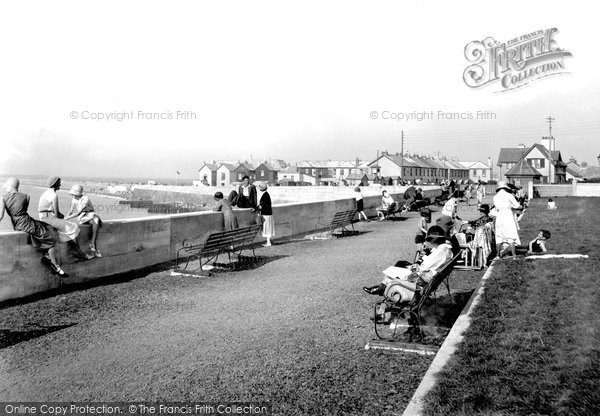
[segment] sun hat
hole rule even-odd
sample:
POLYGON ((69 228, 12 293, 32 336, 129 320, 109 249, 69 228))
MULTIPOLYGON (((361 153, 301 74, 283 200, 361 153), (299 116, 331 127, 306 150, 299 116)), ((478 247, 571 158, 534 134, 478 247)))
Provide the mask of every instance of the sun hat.
POLYGON ((55 176, 52 176, 47 179, 47 187, 50 188, 54 187, 59 181, 60 183, 60 178, 55 176))
POLYGON ((265 182, 261 182, 259 185, 259 190, 264 191, 268 188, 268 186, 265 182))
POLYGON ((419 211, 421 216, 431 216, 431 211, 430 209, 425 207, 426 208, 421 208, 419 211))
POLYGON ((508 186, 507 182, 505 181, 502 181, 498 182, 498 187, 497 185, 496 192, 497 192, 502 189, 504 189, 510 192, 511 192, 511 190, 508 186))
POLYGON ((446 238, 446 234, 443 228, 439 226, 435 225, 431 227, 430 227, 427 232, 426 241, 434 242, 439 244, 445 242, 446 238))
POLYGON ((223 193, 219 191, 214 194, 214 199, 217 200, 223 199, 223 193))
POLYGON ((488 213, 490 212, 490 208, 488 204, 481 204, 478 211, 488 213))
POLYGON ((76 184, 72 186, 69 192, 69 194, 76 196, 82 196, 83 194, 83 189, 82 185, 78 184, 76 184))

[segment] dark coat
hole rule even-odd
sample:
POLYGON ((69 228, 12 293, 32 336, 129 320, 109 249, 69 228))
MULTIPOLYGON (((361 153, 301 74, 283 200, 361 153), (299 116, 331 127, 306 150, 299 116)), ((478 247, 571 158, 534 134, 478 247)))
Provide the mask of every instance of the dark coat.
POLYGON ((272 208, 271 199, 269 193, 265 191, 262 195, 260 199, 260 202, 259 207, 261 215, 272 215, 272 208))

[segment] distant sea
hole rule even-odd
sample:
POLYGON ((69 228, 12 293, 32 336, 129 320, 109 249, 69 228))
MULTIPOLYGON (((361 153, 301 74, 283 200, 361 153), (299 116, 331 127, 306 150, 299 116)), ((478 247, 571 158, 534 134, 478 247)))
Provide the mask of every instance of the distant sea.
MULTIPOLYGON (((73 184, 78 183, 83 185, 84 191, 90 198, 98 215, 105 220, 142 217, 159 214, 149 214, 146 209, 132 208, 128 205, 120 205, 118 201, 125 198, 85 192, 88 190, 96 188, 100 185, 133 184, 147 184, 148 180, 154 180, 157 184, 182 185, 192 185, 192 180, 180 180, 160 178, 108 178, 86 177, 63 177, 62 186, 58 193, 60 211, 64 214, 68 214, 72 197, 67 193, 73 184)), ((20 192, 30 195, 29 215, 38 220, 37 208, 40 196, 46 189, 47 176, 33 175, 14 175, 21 181, 20 192)), ((0 224, 0 233, 13 230, 10 219, 6 213, 0 224)), ((0 179, 0 185, 4 184, 9 175, 2 175, 0 179)), ((6 192, 0 187, 0 195, 6 192)))

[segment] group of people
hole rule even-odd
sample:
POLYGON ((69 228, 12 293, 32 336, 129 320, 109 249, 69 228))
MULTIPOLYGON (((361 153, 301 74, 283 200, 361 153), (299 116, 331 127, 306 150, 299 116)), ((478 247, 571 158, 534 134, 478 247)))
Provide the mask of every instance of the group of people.
POLYGON ((478 209, 481 216, 473 221, 462 221, 457 214, 459 195, 458 189, 453 190, 443 207, 435 225, 431 225, 431 209, 424 207, 419 210, 420 216, 414 241, 418 250, 424 254, 414 263, 400 261, 383 272, 385 277, 379 285, 362 288, 366 293, 377 295, 383 295, 390 284, 395 283, 401 287, 400 297, 394 301, 416 301, 420 292, 418 289, 428 284, 441 266, 451 259, 457 251, 451 242, 458 230, 454 227, 456 219, 469 226, 466 232, 477 238, 478 232, 490 234, 495 242, 495 258, 500 258, 507 254, 534 254, 547 252, 546 241, 552 236, 549 230, 540 230, 538 235, 526 245, 521 245, 518 223, 526 207, 527 197, 522 192, 522 188, 510 185, 502 181, 498 185, 493 200, 493 206, 483 203, 483 197, 478 199, 478 209))
POLYGON ((57 192, 61 187, 62 183, 59 177, 54 176, 47 179, 47 189, 40 197, 38 205, 38 219, 32 218, 28 212, 30 200, 29 195, 19 192, 20 182, 17 178, 12 177, 7 180, 3 187, 5 193, 0 200, 0 220, 4 218, 5 212, 9 216, 14 230, 28 233, 28 242, 34 247, 42 250, 43 255, 41 259, 42 264, 50 268, 51 272, 62 277, 69 276, 61 267, 61 261, 55 249, 57 243, 68 243, 70 252, 73 256, 81 260, 87 260, 102 256, 96 246, 98 231, 102 224, 100 217, 94 212, 94 208, 89 198, 83 194, 83 186, 75 184, 69 192, 72 197, 71 207, 67 215, 62 214, 59 207, 57 192), (77 240, 81 224, 90 224, 92 228, 92 237, 90 245, 90 254, 86 254, 81 248, 77 240))
POLYGON ((261 193, 260 199, 257 198, 258 193, 255 185, 251 184, 249 176, 245 175, 237 191, 233 190, 225 200, 222 192, 215 192, 214 197, 216 204, 212 211, 219 212, 223 212, 224 218, 224 230, 232 230, 238 228, 238 223, 233 208, 235 206, 242 208, 250 208, 252 211, 257 212, 262 223, 262 236, 267 240, 263 246, 268 247, 272 246, 271 240, 274 236, 274 223, 271 198, 267 190, 268 186, 265 182, 261 182, 258 186, 261 193))

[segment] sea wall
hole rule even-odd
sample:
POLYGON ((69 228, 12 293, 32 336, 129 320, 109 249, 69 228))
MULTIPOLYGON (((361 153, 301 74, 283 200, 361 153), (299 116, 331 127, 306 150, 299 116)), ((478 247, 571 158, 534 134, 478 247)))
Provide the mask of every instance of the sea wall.
MULTIPOLYGON (((225 197, 233 190, 237 191, 237 187, 232 186, 222 187, 169 186, 138 185, 133 192, 133 200, 148 200, 156 203, 175 202, 192 205, 209 206, 214 203, 212 198, 215 192, 219 191, 223 193, 225 197)), ((355 194, 354 187, 346 186, 273 186, 268 189, 271 198, 276 203, 315 201, 331 200, 345 198, 353 198, 355 194)), ((408 187, 371 185, 371 186, 361 187, 361 193, 365 196, 381 196, 382 190, 387 190, 393 195, 401 196, 408 187)), ((431 186, 423 186, 424 196, 429 197, 437 195, 441 192, 439 187, 431 186)))
MULTIPOLYGON (((210 233, 223 230, 223 214, 211 211, 193 213, 164 215, 132 219, 104 221, 98 240, 98 248, 104 257, 86 261, 77 261, 68 253, 66 244, 59 244, 56 249, 63 261, 63 267, 71 276, 62 279, 54 275, 40 263, 41 253, 27 243, 27 234, 19 232, 0 233, 0 302, 35 294, 68 285, 76 285, 109 276, 145 268, 174 260, 182 241, 187 238, 201 239, 207 237, 210 233)), ((353 209, 356 203, 352 197, 325 201, 283 204, 273 206, 276 238, 314 232, 329 222, 337 211, 353 209)), ((235 211, 241 227, 255 223, 255 213, 248 209, 235 211)), ((376 215, 375 208, 380 205, 380 196, 365 197, 365 210, 368 215, 376 215)), ((90 226, 83 226, 78 240, 82 248, 88 251, 91 232, 90 226)), ((395 194, 396 200, 402 196, 395 194)))

